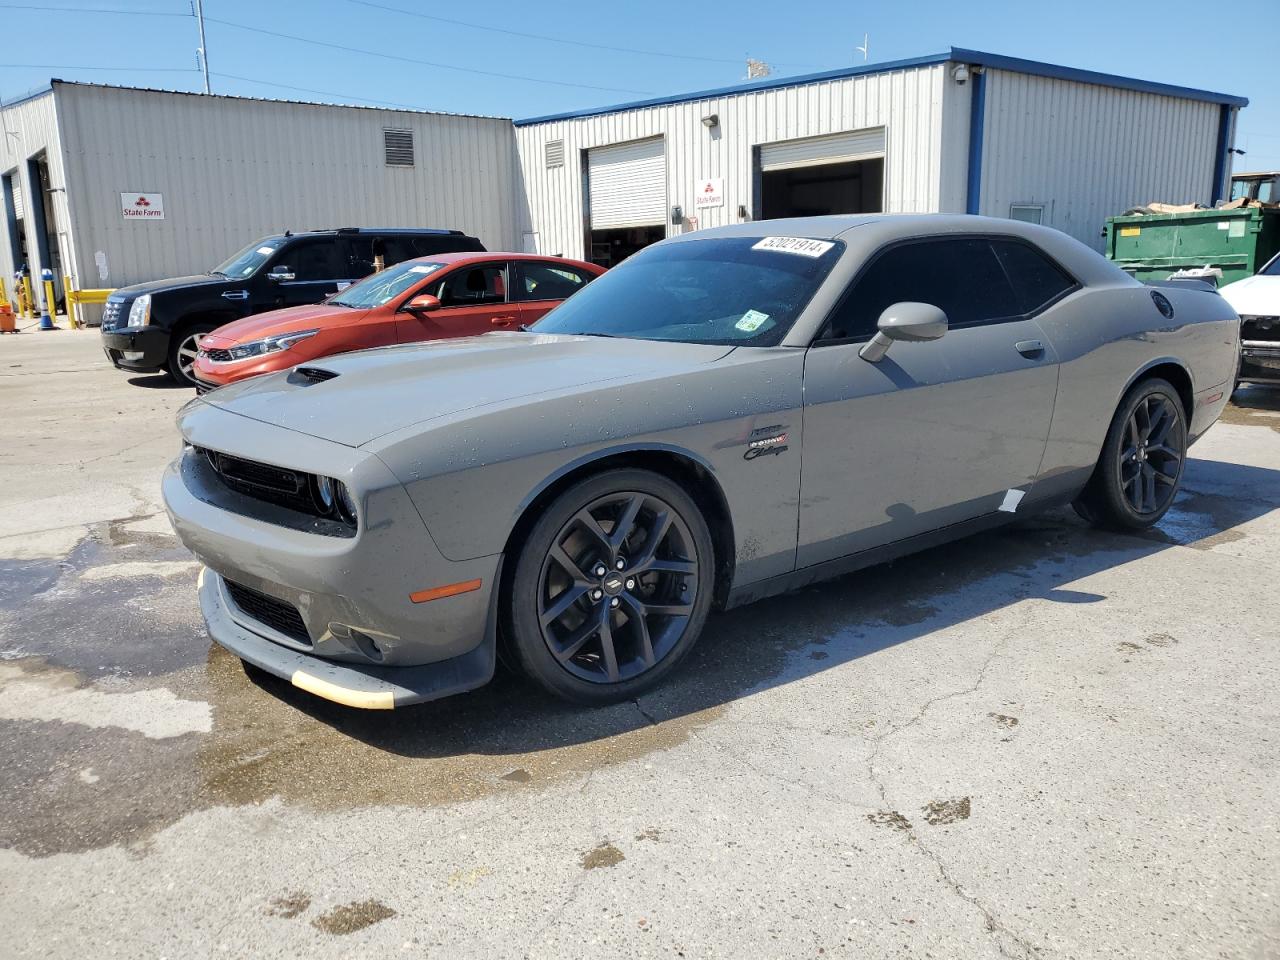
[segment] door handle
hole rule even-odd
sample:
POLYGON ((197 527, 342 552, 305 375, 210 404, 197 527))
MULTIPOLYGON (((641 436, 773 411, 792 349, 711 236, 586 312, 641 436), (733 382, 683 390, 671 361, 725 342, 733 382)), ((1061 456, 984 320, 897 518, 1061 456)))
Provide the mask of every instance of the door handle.
POLYGON ((1029 358, 1034 358, 1044 354, 1044 346, 1041 340, 1026 340, 1015 343, 1015 348, 1018 352, 1029 358))
POLYGON ((508 316, 502 316, 492 317, 490 321, 491 324, 496 325, 508 324, 514 322, 517 318, 513 315, 508 316))

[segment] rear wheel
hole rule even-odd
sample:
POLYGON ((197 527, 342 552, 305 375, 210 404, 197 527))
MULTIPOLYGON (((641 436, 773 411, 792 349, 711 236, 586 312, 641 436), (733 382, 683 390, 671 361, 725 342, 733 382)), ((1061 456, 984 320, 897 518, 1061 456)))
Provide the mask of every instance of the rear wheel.
POLYGON ((1099 460, 1089 484, 1074 506, 1078 514, 1090 523, 1109 528, 1138 530, 1150 527, 1160 520, 1172 505, 1180 484, 1187 450, 1186 414, 1176 390, 1166 380, 1154 378, 1136 384, 1124 398, 1109 428, 1099 460))
POLYGON ((196 386, 198 382, 194 376, 193 370, 198 350, 198 340, 216 328, 213 324, 205 323, 181 327, 174 331, 170 338, 167 370, 170 376, 180 384, 196 386))
POLYGON ((662 475, 643 470, 621 469, 598 474, 567 489, 546 508, 521 546, 505 602, 505 633, 516 661, 526 674, 553 694, 581 703, 604 704, 632 698, 667 677, 694 644, 710 609, 713 590, 714 550, 707 524, 696 504, 680 487, 662 475))

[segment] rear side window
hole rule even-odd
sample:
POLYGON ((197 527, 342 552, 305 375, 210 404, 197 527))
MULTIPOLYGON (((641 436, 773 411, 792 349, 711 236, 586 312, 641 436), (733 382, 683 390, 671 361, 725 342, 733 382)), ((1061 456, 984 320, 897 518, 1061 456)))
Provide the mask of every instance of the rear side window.
POLYGON ((283 250, 277 258, 277 264, 287 265, 295 275, 296 281, 332 281, 343 277, 337 254, 337 244, 332 238, 301 241, 283 250))
POLYGON ((893 246, 878 256, 855 282, 829 322, 822 339, 867 338, 874 333, 881 313, 895 303, 906 301, 930 303, 944 310, 952 327, 964 326, 1020 315, 1023 311, 1005 272, 988 241, 981 238, 924 240, 893 246))
POLYGON ((593 279, 590 274, 567 265, 532 262, 517 262, 515 266, 517 279, 514 288, 514 299, 524 301, 561 300, 566 299, 593 279))
POLYGON ((1076 287, 1076 282, 1039 251, 1027 244, 1011 240, 993 239, 990 243, 999 261, 1007 274, 1018 300, 1020 314, 1031 314, 1076 287))

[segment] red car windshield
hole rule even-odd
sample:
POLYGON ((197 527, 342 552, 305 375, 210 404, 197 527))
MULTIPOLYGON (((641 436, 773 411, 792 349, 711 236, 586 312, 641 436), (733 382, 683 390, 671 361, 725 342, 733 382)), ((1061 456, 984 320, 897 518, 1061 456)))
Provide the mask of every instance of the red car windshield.
POLYGON ((360 309, 372 309, 386 304, 443 268, 445 263, 416 261, 402 262, 363 279, 330 298, 327 304, 360 309))

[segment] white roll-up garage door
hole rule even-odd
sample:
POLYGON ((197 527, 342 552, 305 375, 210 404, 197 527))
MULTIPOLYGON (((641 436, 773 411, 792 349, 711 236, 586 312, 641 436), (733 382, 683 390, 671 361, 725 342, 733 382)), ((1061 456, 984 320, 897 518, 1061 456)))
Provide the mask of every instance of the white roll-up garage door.
POLYGON ((24 218, 25 212, 21 185, 16 176, 10 180, 12 191, 12 199, 14 218, 20 220, 24 218))
POLYGON ((760 145, 760 165, 762 172, 869 159, 885 155, 885 129, 881 127, 810 138, 760 145))
POLYGON ((666 220, 666 183, 664 139, 658 138, 590 149, 588 153, 588 183, 591 229, 610 229, 664 224, 666 220))

